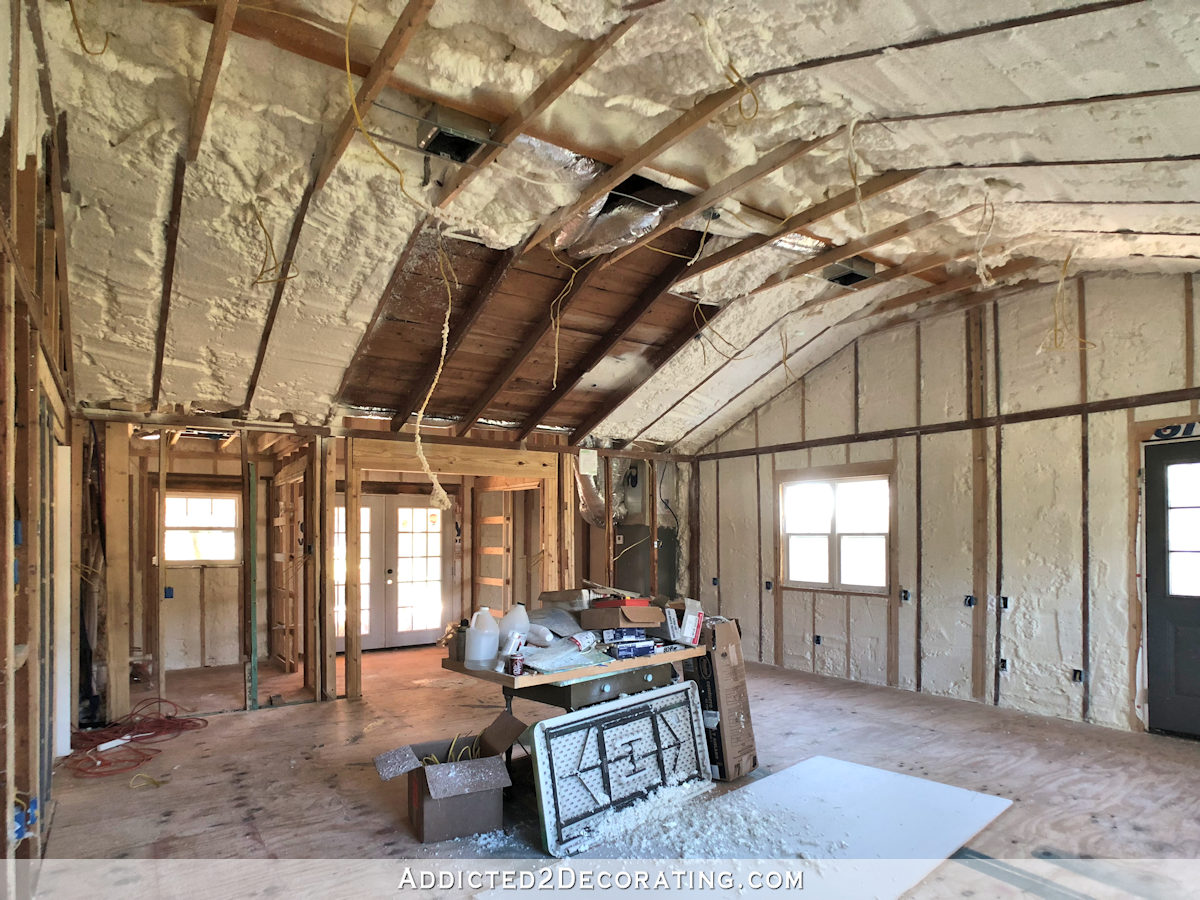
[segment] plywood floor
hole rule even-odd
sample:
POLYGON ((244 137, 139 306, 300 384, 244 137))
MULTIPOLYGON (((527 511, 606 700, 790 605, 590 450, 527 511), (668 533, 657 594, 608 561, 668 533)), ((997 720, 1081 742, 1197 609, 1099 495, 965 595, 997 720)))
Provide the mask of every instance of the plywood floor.
MULTIPOLYGON (((402 744, 477 729, 503 707, 498 688, 439 668, 440 650, 424 648, 364 655, 364 701, 299 705, 212 716, 206 729, 161 745, 163 753, 142 770, 155 777, 172 776, 161 788, 131 789, 128 776, 79 781, 61 772, 54 777, 55 808, 47 855, 58 857, 387 857, 463 855, 453 848, 416 845, 406 824, 402 780, 380 784, 371 761, 376 754, 402 744)), ((749 670, 752 707, 762 767, 776 771, 817 753, 1012 798, 1014 806, 971 842, 970 849, 992 856, 1200 857, 1200 743, 1162 736, 1125 733, 752 664, 749 670)), ((527 723, 556 713, 550 708, 517 700, 515 711, 527 723)))

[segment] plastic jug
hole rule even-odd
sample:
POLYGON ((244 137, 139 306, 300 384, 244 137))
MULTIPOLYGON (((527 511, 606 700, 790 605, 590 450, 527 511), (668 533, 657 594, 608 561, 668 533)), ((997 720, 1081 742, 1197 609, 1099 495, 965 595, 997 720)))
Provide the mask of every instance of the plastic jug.
POLYGON ((469 669, 491 669, 498 654, 500 630, 495 619, 491 614, 489 607, 480 607, 473 616, 466 634, 465 666, 469 669))
POLYGON ((528 633, 530 626, 530 621, 524 604, 518 603, 513 606, 501 619, 499 623, 499 634, 506 637, 510 632, 516 632, 524 638, 528 633))

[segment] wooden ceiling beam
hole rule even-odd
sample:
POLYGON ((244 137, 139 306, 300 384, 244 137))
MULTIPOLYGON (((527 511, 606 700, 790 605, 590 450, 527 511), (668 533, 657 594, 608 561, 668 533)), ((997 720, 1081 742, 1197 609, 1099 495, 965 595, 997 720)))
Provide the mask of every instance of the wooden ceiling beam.
POLYGON ((556 308, 558 318, 564 315, 583 291, 602 269, 602 258, 594 258, 585 268, 581 268, 575 275, 573 283, 561 300, 556 299, 532 328, 519 348, 506 362, 481 393, 454 431, 459 438, 469 430, 486 410, 488 406, 504 388, 552 328, 551 309, 556 308))
POLYGON ((193 104, 187 153, 187 160, 192 163, 197 159, 203 135, 223 61, 227 44, 237 12, 238 0, 218 0, 206 57, 196 98, 193 104))
POLYGON ((871 234, 831 248, 772 275, 748 293, 754 294, 780 286, 790 281, 815 273, 828 266, 841 262, 850 257, 867 252, 934 224, 965 214, 979 207, 974 205, 950 216, 941 216, 932 212, 927 212, 871 234))
MULTIPOLYGON (((447 337, 445 359, 447 363, 462 345, 466 337, 513 267, 524 251, 524 245, 520 244, 504 252, 490 271, 487 278, 462 312, 447 337)), ((397 410, 391 421, 391 430, 398 431, 403 427, 413 413, 422 405, 434 386, 434 379, 437 371, 436 360, 429 360, 425 367, 426 373, 418 383, 397 406, 397 410)))
POLYGON ((1102 0, 1097 2, 984 24, 951 32, 942 32, 882 47, 871 48, 830 57, 815 58, 779 67, 760 73, 764 77, 780 76, 848 62, 879 57, 909 50, 918 49, 1045 23, 1144 3, 1148 0, 1102 0))
POLYGON ((689 218, 696 215, 713 206, 731 194, 793 162, 844 133, 844 127, 813 139, 799 139, 785 144, 768 153, 755 163, 736 171, 704 191, 681 204, 665 212, 658 226, 629 245, 614 252, 605 265, 609 265, 680 225, 689 218))
POLYGON ((160 404, 167 332, 179 233, 184 184, 188 162, 182 153, 176 157, 170 209, 164 230, 166 244, 163 267, 163 283, 160 299, 160 305, 155 348, 155 359, 152 377, 151 410, 157 410, 160 404))
POLYGON ((914 179, 921 174, 921 170, 897 170, 876 176, 863 183, 856 189, 852 188, 787 218, 772 233, 751 235, 726 248, 696 261, 685 278, 690 278, 731 262, 778 239, 797 232, 821 220, 852 207, 860 200, 864 201, 914 179))
POLYGON ((650 360, 651 372, 645 379, 617 392, 598 409, 572 431, 569 438, 569 445, 576 446, 589 436, 593 430, 626 401, 650 378, 683 348, 688 342, 696 337, 700 329, 694 322, 689 322, 671 336, 669 340, 650 360))
POLYGON ((510 142, 522 133, 581 77, 592 65, 642 18, 643 13, 633 13, 600 37, 579 46, 568 55, 559 66, 538 88, 495 128, 491 136, 493 143, 484 144, 448 181, 437 203, 437 208, 443 208, 451 202, 482 169, 496 160, 510 142))
POLYGON ((257 389, 273 329, 289 278, 289 274, 304 222, 313 195, 315 182, 310 182, 301 198, 292 226, 282 259, 272 298, 264 324, 256 356, 255 364, 249 381, 245 400, 240 411, 242 418, 249 415, 257 389))
POLYGON ((524 440, 562 399, 575 388, 588 372, 604 358, 628 333, 658 300, 665 294, 687 265, 687 259, 672 259, 657 278, 629 307, 617 322, 589 351, 576 367, 569 373, 559 376, 557 386, 525 420, 518 433, 517 440, 524 440))
MULTIPOLYGON (((708 95, 624 157, 590 184, 574 203, 562 208, 555 213, 536 231, 529 244, 531 248, 538 245, 565 223, 617 186, 666 150, 688 137, 720 113, 736 103, 744 96, 745 87, 739 84, 708 95)), ((752 78, 746 84, 752 87, 760 79, 752 78)))
MULTIPOLYGON (((920 277, 922 273, 937 268, 941 268, 954 261, 973 254, 973 250, 965 249, 953 254, 915 257, 902 264, 885 269, 862 281, 852 285, 847 285, 790 310, 775 318, 744 344, 744 348, 749 348, 775 330, 791 315, 803 312, 808 313, 841 298, 885 285, 906 277, 920 277)), ((672 412, 691 394, 703 387, 719 375, 736 360, 742 351, 738 349, 732 356, 727 356, 685 395, 679 398, 640 430, 633 440, 637 440, 672 412)), ((827 326, 796 349, 801 349, 833 326, 827 326)), ((941 288, 942 284, 930 285, 931 290, 941 288)), ((978 277, 972 272, 971 278, 978 277)))
MULTIPOLYGON (((359 117, 364 117, 382 90, 387 86, 395 68, 419 28, 424 24, 435 0, 410 0, 394 24, 379 53, 357 91, 355 101, 359 117)), ((358 122, 353 105, 345 113, 327 148, 324 158, 318 169, 314 188, 317 192, 325 185, 358 128, 358 122)))
MULTIPOLYGON (((979 283, 979 274, 973 271, 939 284, 935 284, 894 297, 885 299, 874 305, 863 309, 841 320, 839 324, 852 322, 880 315, 952 293, 966 290, 979 283)), ((1037 266, 1046 265, 1044 261, 1031 258, 1019 258, 991 271, 991 277, 998 281, 1029 270, 1037 266)))
MULTIPOLYGON (((345 368, 335 399, 341 401, 349 387, 358 365, 378 330, 380 321, 392 295, 405 271, 408 260, 420 238, 429 217, 422 217, 415 225, 404 247, 399 254, 398 260, 366 327, 351 360, 345 368)), ((330 410, 328 421, 332 421, 336 411, 336 406, 330 410)))

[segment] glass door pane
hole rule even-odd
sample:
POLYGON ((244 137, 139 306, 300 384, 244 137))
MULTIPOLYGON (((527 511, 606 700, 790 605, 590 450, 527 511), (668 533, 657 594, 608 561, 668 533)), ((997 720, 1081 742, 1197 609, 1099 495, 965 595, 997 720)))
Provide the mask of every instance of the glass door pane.
MULTIPOLYGON (((389 633, 387 642, 390 647, 432 642, 439 637, 443 629, 442 548, 445 512, 426 506, 397 506, 392 520, 396 525, 395 540, 394 590, 391 608, 395 630, 389 633)), ((408 498, 397 498, 398 504, 408 498)))

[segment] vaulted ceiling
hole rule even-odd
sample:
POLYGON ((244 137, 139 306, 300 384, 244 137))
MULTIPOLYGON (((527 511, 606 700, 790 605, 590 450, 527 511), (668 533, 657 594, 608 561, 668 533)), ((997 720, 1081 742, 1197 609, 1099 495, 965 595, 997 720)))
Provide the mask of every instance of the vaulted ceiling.
POLYGON ((475 423, 505 424, 516 441, 541 425, 570 435, 670 445, 702 435, 710 416, 782 366, 800 375, 867 331, 1080 271, 1192 271, 1200 267, 1200 14, 1192 0, 1000 0, 987 4, 926 0, 690 3, 679 0, 634 3, 453 0, 193 0, 116 0, 80 5, 42 4, 53 95, 67 123, 71 295, 79 398, 317 423, 364 410, 410 428, 418 412, 464 435, 475 423))

